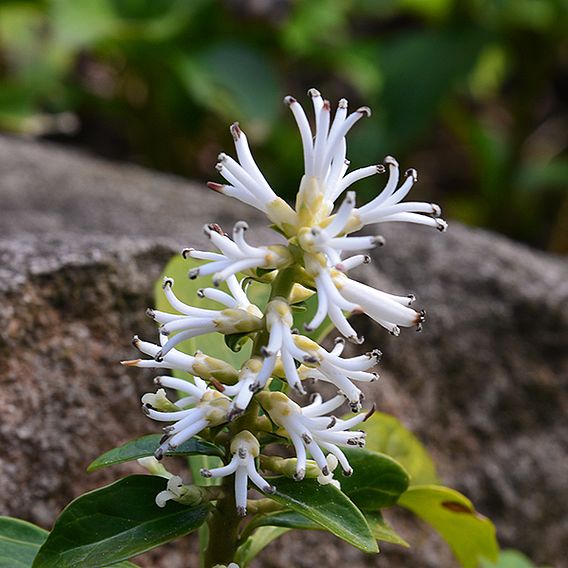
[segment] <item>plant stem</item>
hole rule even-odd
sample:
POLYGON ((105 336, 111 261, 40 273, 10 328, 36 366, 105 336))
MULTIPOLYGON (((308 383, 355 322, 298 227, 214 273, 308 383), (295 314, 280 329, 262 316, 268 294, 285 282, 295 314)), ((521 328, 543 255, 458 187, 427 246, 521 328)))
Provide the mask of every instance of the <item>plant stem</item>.
MULTIPOLYGON (((233 480, 231 477, 223 479, 224 496, 219 499, 213 512, 208 521, 209 540, 205 551, 204 568, 212 568, 218 564, 227 565, 233 561, 238 546, 239 526, 241 519, 236 512, 233 480)), ((296 279, 297 273, 294 267, 281 270, 273 282, 271 289, 270 300, 279 297, 288 300, 291 291, 296 279)), ((259 407, 257 402, 253 400, 245 413, 235 420, 230 429, 233 436, 243 430, 248 430, 255 434, 258 429, 256 425, 259 414, 259 407)), ((251 356, 261 356, 261 348, 268 342, 268 333, 266 329, 259 332, 256 336, 251 356)), ((271 511, 271 504, 264 502, 262 506, 271 511)))
POLYGON ((227 565, 233 561, 237 549, 238 533, 238 529, 241 519, 237 514, 235 502, 233 482, 232 478, 225 478, 223 485, 227 495, 218 501, 214 510, 208 522, 209 532, 209 540, 207 548, 205 552, 205 559, 204 564, 205 568, 212 568, 218 564, 227 565))

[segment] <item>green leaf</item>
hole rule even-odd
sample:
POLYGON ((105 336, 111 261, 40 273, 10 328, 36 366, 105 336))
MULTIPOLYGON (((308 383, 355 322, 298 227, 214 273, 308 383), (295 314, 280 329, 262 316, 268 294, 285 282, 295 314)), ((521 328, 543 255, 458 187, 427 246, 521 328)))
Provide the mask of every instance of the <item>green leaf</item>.
POLYGON ((482 559, 495 561, 498 556, 498 546, 495 535, 495 527, 490 520, 476 512, 471 502, 460 493, 447 487, 432 485, 410 487, 400 498, 398 503, 411 511, 435 529, 449 545, 462 566, 466 568, 476 568, 482 559))
POLYGON ((410 476, 410 485, 438 484, 439 480, 434 463, 427 451, 415 435, 403 426, 395 417, 376 411, 368 420, 360 425, 361 429, 367 432, 366 443, 366 449, 385 454, 392 457, 403 466, 410 476))
MULTIPOLYGON (((0 568, 31 568, 38 551, 48 537, 49 532, 35 525, 19 519, 8 517, 0 517, 0 568)), ((133 563, 127 561, 111 565, 114 568, 137 568, 133 563)))
POLYGON ((353 469, 353 474, 349 477, 344 477, 340 479, 342 491, 360 508, 366 510, 377 510, 383 507, 394 505, 398 499, 408 488, 409 476, 400 464, 392 458, 386 455, 360 448, 345 448, 343 450, 353 469))
POLYGON ((365 511, 364 514, 368 524, 374 536, 378 541, 387 542, 405 547, 411 547, 384 519, 382 515, 379 511, 365 511))
POLYGON ((156 494, 165 489, 166 481, 161 477, 138 475, 127 477, 110 485, 82 495, 66 507, 55 523, 53 530, 40 550, 33 564, 33 568, 69 568, 73 567, 94 568, 110 565, 137 555, 195 530, 204 522, 210 510, 209 504, 191 507, 169 502, 165 508, 159 508, 154 501, 156 494))
MULTIPOLYGON (((87 469, 89 473, 99 469, 145 457, 152 456, 160 444, 161 435, 157 434, 152 434, 127 442, 121 446, 108 451, 101 455, 90 464, 87 469)), ((165 455, 170 456, 179 456, 202 455, 223 457, 224 453, 223 449, 209 442, 196 438, 192 438, 173 450, 168 451, 165 455)))
POLYGON ((486 560, 481 560, 481 568, 537 568, 530 559, 520 552, 516 550, 501 550, 498 559, 494 562, 486 560))
POLYGON ((284 510, 273 513, 260 515, 255 516, 246 528, 248 532, 262 526, 276 526, 291 529, 314 530, 326 530, 321 524, 314 521, 295 511, 289 510, 284 510))
POLYGON ((246 568, 252 559, 254 559, 268 544, 288 531, 290 529, 277 527, 266 526, 258 529, 252 536, 248 537, 242 545, 240 545, 236 552, 234 560, 240 568, 246 568))
POLYGON ((320 485, 316 480, 308 479, 299 482, 286 478, 271 479, 271 483, 276 487, 276 492, 269 496, 279 503, 305 516, 310 520, 319 524, 326 530, 365 552, 376 553, 378 549, 376 542, 364 517, 361 512, 347 496, 331 485, 320 485))
MULTIPOLYGON (((323 526, 308 518, 294 511, 286 510, 279 512, 255 516, 251 522, 246 528, 247 534, 257 528, 265 526, 272 526, 290 529, 313 530, 326 530, 323 526)), ((379 541, 383 541, 408 547, 410 545, 391 528, 383 518, 380 512, 374 511, 364 511, 364 515, 373 535, 379 541)))
POLYGON ((280 90, 278 78, 273 69, 273 65, 263 53, 252 50, 244 44, 235 42, 219 42, 198 53, 186 54, 181 55, 175 68, 188 92, 196 102, 232 120, 237 115, 247 120, 247 134, 263 138, 277 116, 279 109, 280 90))
POLYGON ((39 548, 47 538, 48 532, 41 528, 22 520, 8 517, 0 517, 0 568, 30 568, 39 548))

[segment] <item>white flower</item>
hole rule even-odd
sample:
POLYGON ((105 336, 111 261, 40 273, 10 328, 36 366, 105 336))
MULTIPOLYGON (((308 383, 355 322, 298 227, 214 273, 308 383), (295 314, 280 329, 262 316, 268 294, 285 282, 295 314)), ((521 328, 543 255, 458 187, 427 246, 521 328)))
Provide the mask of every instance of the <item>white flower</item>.
POLYGON ((173 475, 167 482, 167 489, 158 493, 155 499, 156 505, 161 508, 165 507, 167 501, 172 500, 176 501, 182 498, 186 492, 186 488, 181 477, 173 475))
POLYGON ((285 246, 279 245, 255 247, 248 244, 244 238, 244 233, 249 227, 244 221, 235 224, 233 232, 233 239, 229 238, 217 224, 206 225, 203 230, 211 242, 220 252, 213 252, 199 251, 189 248, 183 251, 184 258, 190 257, 194 259, 212 261, 190 271, 188 276, 192 279, 202 276, 213 274, 213 282, 216 286, 236 273, 258 268, 269 269, 274 269, 282 267, 290 263, 292 259, 291 254, 285 246))
POLYGON ((201 475, 208 478, 212 478, 225 477, 234 473, 235 475, 235 496, 237 511, 240 516, 246 516, 246 511, 248 484, 248 479, 261 491, 267 493, 273 493, 276 489, 265 481, 257 471, 255 464, 255 460, 259 455, 260 447, 258 441, 250 432, 245 430, 235 435, 231 442, 231 447, 232 459, 228 465, 214 469, 201 469, 201 475))
POLYGON ((262 349, 262 353, 265 357, 263 365, 251 388, 256 391, 263 388, 274 370, 278 356, 281 361, 288 384, 301 394, 305 394, 294 360, 296 359, 303 360, 304 354, 295 346, 291 327, 293 323, 293 318, 288 303, 281 298, 275 298, 266 306, 266 327, 269 333, 268 343, 262 349))
POLYGON ((321 485, 332 485, 341 491, 341 486, 340 481, 334 478, 333 473, 339 464, 338 459, 331 453, 326 456, 326 460, 329 472, 326 476, 321 473, 317 476, 317 482, 321 485))
POLYGON ((208 182, 208 187, 218 192, 235 198, 262 211, 276 224, 280 226, 285 223, 292 224, 295 218, 294 211, 280 198, 273 191, 255 162, 249 147, 247 138, 236 122, 230 128, 238 158, 240 163, 223 153, 219 155, 217 169, 224 178, 228 181, 230 185, 224 185, 212 182, 208 182))
POLYGON ((324 100, 316 89, 310 89, 309 94, 313 102, 315 121, 315 135, 313 135, 306 115, 302 107, 294 97, 289 96, 284 99, 289 106, 296 120, 299 129, 303 147, 306 180, 313 178, 316 182, 319 192, 323 195, 322 213, 328 215, 334 202, 341 193, 358 180, 378 173, 377 166, 358 169, 345 176, 349 163, 346 159, 346 146, 345 137, 347 133, 356 122, 364 116, 370 116, 371 112, 368 107, 362 107, 348 115, 347 109, 348 104, 346 99, 340 99, 333 122, 331 119, 331 109, 329 101, 324 100))
POLYGON ((173 292, 174 281, 170 278, 165 278, 162 286, 166 297, 171 306, 183 315, 173 314, 156 310, 148 310, 147 314, 160 324, 160 333, 168 338, 157 355, 158 359, 166 356, 170 350, 180 343, 194 337, 214 332, 219 332, 224 334, 245 333, 259 330, 262 326, 262 314, 258 308, 250 302, 237 281, 235 276, 231 276, 226 280, 232 295, 219 290, 205 289, 200 291, 203 297, 208 297, 224 304, 227 308, 220 310, 204 309, 191 306, 178 299, 173 292), (172 333, 176 333, 173 337, 169 338, 172 333))
POLYGON ((358 305, 358 311, 362 311, 394 335, 399 335, 400 331, 399 326, 406 327, 416 326, 419 330, 425 318, 425 311, 417 312, 409 307, 414 300, 414 295, 398 296, 386 293, 351 279, 340 272, 333 271, 331 278, 338 292, 345 301, 358 305))
POLYGON ((297 460, 295 479, 300 480, 305 476, 307 459, 306 450, 308 450, 320 469, 323 476, 328 476, 330 472, 323 450, 333 454, 338 460, 345 474, 350 475, 352 470, 345 455, 338 446, 363 446, 365 441, 365 432, 349 432, 348 429, 365 420, 370 414, 360 414, 348 420, 340 420, 334 417, 324 417, 323 415, 339 407, 344 401, 343 396, 337 396, 326 402, 322 402, 321 397, 317 397, 312 404, 303 408, 292 401, 283 393, 264 391, 257 395, 259 401, 272 420, 279 426, 285 429, 287 434, 295 448, 297 460))
POLYGON ((190 395, 177 401, 174 405, 179 408, 184 403, 197 401, 192 408, 175 410, 163 410, 154 408, 151 403, 159 403, 164 400, 161 396, 145 395, 142 399, 144 413, 153 420, 165 422, 174 422, 175 424, 163 428, 164 434, 159 447, 154 454, 157 459, 161 459, 166 452, 174 449, 206 428, 219 425, 227 421, 227 413, 230 403, 230 399, 216 390, 210 389, 200 382, 196 386, 180 379, 160 377, 158 383, 162 385, 177 389, 190 395), (204 394, 197 400, 198 389, 204 394))
POLYGON ((295 336, 294 340, 297 347, 304 353, 303 364, 299 367, 298 374, 302 380, 309 379, 320 380, 334 384, 347 399, 353 411, 360 411, 363 395, 359 388, 354 385, 352 381, 367 382, 375 382, 378 378, 378 373, 368 371, 377 364, 382 354, 378 349, 360 356, 349 358, 340 357, 345 345, 344 340, 338 338, 332 351, 328 352, 315 342, 304 336, 295 336))
POLYGON ((255 357, 250 359, 243 364, 239 373, 239 381, 234 385, 225 386, 224 394, 233 397, 228 413, 229 422, 237 416, 241 414, 247 407, 254 394, 254 385, 256 384, 258 375, 262 368, 264 362, 259 358, 255 357))
POLYGON ((447 223, 443 220, 438 218, 441 213, 440 207, 436 204, 421 202, 409 202, 401 203, 417 180, 417 171, 411 168, 405 172, 406 179, 399 189, 396 189, 399 181, 399 164, 393 157, 387 156, 383 162, 389 167, 389 179, 383 191, 369 203, 353 211, 352 222, 357 228, 374 223, 392 222, 397 221, 421 224, 433 227, 443 232, 447 229, 447 223))
MULTIPOLYGON (((355 205, 355 192, 348 192, 345 199, 335 215, 331 219, 330 223, 323 228, 319 226, 305 227, 299 231, 298 240, 303 250, 310 253, 325 253, 329 266, 339 266, 344 270, 348 269, 341 259, 341 253, 369 249, 378 245, 383 246, 384 238, 380 236, 362 236, 354 237, 340 236, 345 230, 355 205)), ((354 268, 355 260, 351 260, 349 269, 354 268)), ((356 260, 365 263, 365 257, 356 260)))
POLYGON ((237 379, 237 372, 226 362, 206 355, 197 351, 194 356, 188 355, 172 347, 164 356, 162 350, 167 341, 167 337, 160 333, 161 346, 140 340, 136 335, 133 339, 133 345, 144 354, 149 355, 153 359, 138 359, 120 362, 125 366, 133 366, 143 368, 157 368, 183 371, 209 381, 218 381, 232 383, 237 379))

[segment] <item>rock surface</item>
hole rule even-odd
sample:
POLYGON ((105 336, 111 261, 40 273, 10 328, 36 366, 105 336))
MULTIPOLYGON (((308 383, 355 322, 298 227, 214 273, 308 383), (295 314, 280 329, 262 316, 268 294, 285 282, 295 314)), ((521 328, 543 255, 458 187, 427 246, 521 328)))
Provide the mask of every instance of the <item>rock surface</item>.
MULTIPOLYGON (((170 254, 191 243, 202 243, 201 225, 214 220, 226 225, 243 218, 260 223, 254 211, 182 180, 133 167, 96 160, 56 147, 0 137, 0 404, 2 419, 0 426, 0 513, 23 517, 48 527, 59 510, 73 497, 136 468, 130 465, 88 476, 83 471, 89 461, 111 446, 156 428, 139 413, 138 397, 148 389, 151 375, 121 368, 116 362, 133 354, 129 339, 135 331, 151 338, 153 330, 143 310, 152 303, 152 286, 170 254)), ((412 226, 384 227, 388 245, 374 253, 374 264, 359 271, 359 277, 389 292, 416 292, 420 306, 428 309, 428 321, 421 335, 408 330, 395 339, 361 319, 357 323, 372 345, 384 350, 382 379, 366 392, 383 410, 393 413, 414 430, 434 454, 444 481, 470 495, 480 511, 494 519, 502 544, 522 549, 537 562, 566 567, 564 553, 568 548, 568 475, 568 428, 564 425, 568 409, 568 265, 565 259, 530 250, 498 236, 453 224, 446 235, 412 226)), ((330 536, 289 534, 268 547, 256 567, 335 565, 348 562, 352 568, 375 565, 377 561, 349 548, 330 536)), ((394 520, 414 545, 411 555, 385 546, 385 566, 454 566, 445 548, 426 531, 420 536, 412 521, 402 518, 394 520)), ((141 566, 188 566, 181 559, 179 547, 168 547, 166 552, 140 559, 141 566)), ((251 239, 265 242, 266 232, 251 231, 251 239)))

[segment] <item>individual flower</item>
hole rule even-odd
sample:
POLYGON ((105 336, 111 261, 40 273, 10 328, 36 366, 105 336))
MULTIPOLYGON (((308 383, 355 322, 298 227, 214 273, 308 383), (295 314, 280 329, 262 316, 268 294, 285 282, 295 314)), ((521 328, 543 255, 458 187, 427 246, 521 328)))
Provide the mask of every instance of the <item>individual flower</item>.
POLYGON ((235 475, 235 498, 237 511, 240 516, 245 516, 246 512, 248 485, 248 479, 261 491, 265 493, 273 493, 276 489, 268 483, 261 477, 256 468, 255 459, 259 456, 260 448, 258 441, 249 431, 245 430, 240 432, 233 437, 230 448, 232 454, 232 458, 229 464, 220 468, 210 469, 201 469, 201 475, 207 478, 214 478, 225 477, 234 473, 235 475))
POLYGON ((351 408, 354 412, 360 411, 363 394, 353 383, 353 381, 364 382, 375 382, 378 378, 378 373, 370 371, 379 361, 382 354, 376 349, 363 355, 350 358, 340 357, 346 343, 340 338, 336 339, 336 343, 333 350, 329 352, 315 342, 304 336, 298 335, 293 337, 295 344, 304 354, 303 363, 298 369, 298 374, 302 380, 310 379, 319 380, 333 384, 348 401, 351 408))
POLYGON ((344 274, 338 271, 332 271, 330 275, 334 286, 341 297, 346 301, 358 305, 357 310, 366 314, 397 337, 400 332, 400 326, 405 327, 416 326, 419 330, 425 318, 425 311, 418 312, 409 307, 415 299, 412 294, 405 296, 398 296, 386 293, 367 285, 361 283, 349 278, 344 274))
POLYGON ((232 275, 226 280, 232 295, 221 291, 208 289, 202 290, 200 295, 209 297, 225 305, 226 309, 216 310, 193 307, 179 300, 173 292, 174 280, 170 278, 165 278, 162 286, 167 300, 174 309, 181 313, 181 315, 151 309, 147 311, 148 315, 161 324, 160 333, 168 338, 158 355, 158 359, 166 356, 170 350, 180 343, 197 336, 215 332, 226 334, 245 333, 256 331, 262 327, 262 313, 255 305, 250 302, 237 281, 236 277, 232 275), (172 333, 176 334, 170 337, 172 333))
POLYGON ((212 182, 207 183, 210 189, 237 199, 262 211, 278 226, 292 225, 295 221, 295 213, 288 204, 274 193, 255 162, 249 147, 246 136, 237 123, 233 123, 230 128, 232 134, 239 163, 232 158, 223 153, 219 155, 217 169, 222 176, 228 181, 230 185, 225 185, 212 182))
POLYGON ((174 449, 206 428, 219 425, 227 421, 227 412, 231 402, 229 398, 216 390, 208 388, 201 382, 195 385, 183 380, 173 378, 159 377, 158 384, 177 389, 189 395, 179 400, 175 403, 171 403, 162 392, 144 395, 142 399, 144 412, 149 418, 158 421, 175 423, 162 429, 164 433, 160 445, 154 454, 157 459, 161 459, 165 453, 174 449), (187 403, 193 404, 192 408, 182 409, 187 403), (198 392, 202 393, 198 399, 198 392))
MULTIPOLYGON (((324 253, 330 266, 340 266, 344 270, 354 268, 357 264, 354 258, 349 264, 349 268, 341 259, 341 253, 373 248, 384 244, 384 238, 380 236, 361 236, 355 237, 341 236, 345 231, 348 222, 355 206, 355 192, 350 191, 334 216, 330 218, 330 222, 324 228, 318 225, 301 229, 298 234, 298 240, 303 250, 309 253, 324 253)), ((365 258, 357 258, 357 261, 365 262, 365 258)))
POLYGON ((297 461, 295 479, 300 480, 304 478, 306 470, 307 450, 317 464, 323 476, 328 476, 330 472, 325 455, 324 450, 335 455, 345 474, 349 475, 353 472, 346 457, 338 446, 363 446, 365 442, 365 433, 349 431, 349 429, 365 420, 370 414, 359 414, 347 420, 341 420, 334 417, 326 417, 322 415, 337 409, 343 402, 343 397, 336 397, 324 403, 317 397, 312 404, 303 408, 288 398, 284 393, 263 391, 257 395, 259 401, 275 424, 283 428, 290 439, 295 449, 297 461))
POLYGON ((447 229, 447 224, 444 220, 437 218, 442 214, 439 206, 433 203, 417 202, 402 202, 418 179, 416 169, 410 169, 405 172, 405 182, 397 189, 399 178, 399 163, 391 156, 387 156, 384 161, 385 165, 389 167, 389 177, 386 185, 382 192, 370 202, 352 212, 349 225, 351 231, 373 223, 396 222, 407 222, 425 225, 435 228, 442 232, 447 229))
POLYGON ((221 360, 206 355, 197 351, 193 357, 174 348, 163 355, 162 350, 167 340, 166 336, 159 334, 162 345, 158 345, 140 340, 136 335, 133 339, 133 345, 144 354, 149 355, 152 359, 138 359, 120 362, 125 366, 133 366, 141 368, 157 368, 183 371, 201 378, 207 381, 220 381, 224 383, 234 383, 238 377, 237 371, 229 364, 221 360))
POLYGON ((262 360, 258 357, 253 357, 244 363, 240 369, 238 382, 235 385, 225 386, 223 393, 233 398, 228 413, 228 418, 230 421, 245 411, 254 394, 254 385, 256 384, 258 375, 262 368, 263 364, 262 360))
POLYGON ((213 274, 213 282, 216 286, 236 273, 259 268, 266 269, 278 269, 291 263, 292 257, 287 247, 280 245, 254 247, 248 244, 244 238, 244 234, 248 227, 246 223, 242 221, 235 224, 233 232, 233 239, 229 238, 217 224, 205 225, 204 232, 219 252, 200 251, 189 248, 183 251, 184 257, 200 260, 212 261, 197 268, 190 270, 189 274, 190 280, 198 277, 213 274))

